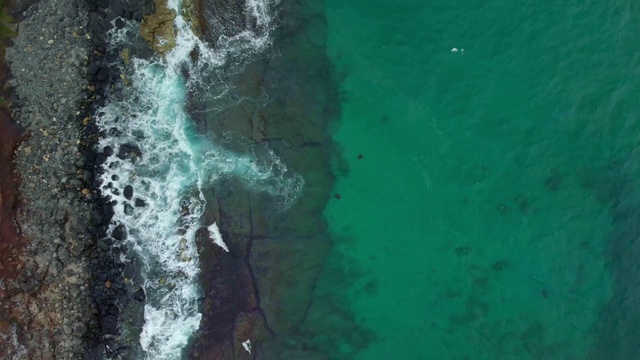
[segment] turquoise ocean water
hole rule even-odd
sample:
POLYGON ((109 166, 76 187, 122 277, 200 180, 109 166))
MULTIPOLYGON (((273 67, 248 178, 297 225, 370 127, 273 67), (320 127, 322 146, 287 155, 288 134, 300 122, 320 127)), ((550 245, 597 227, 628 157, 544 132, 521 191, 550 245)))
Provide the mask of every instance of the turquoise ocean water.
POLYGON ((325 210, 334 244, 330 263, 347 273, 346 281, 319 281, 320 291, 339 293, 357 324, 372 334, 370 341, 356 349, 353 343, 343 342, 340 351, 355 359, 640 359, 640 331, 638 327, 640 280, 638 238, 640 215, 638 135, 640 131, 640 22, 636 21, 640 3, 632 1, 410 1, 325 0, 329 56, 343 79, 341 86, 342 114, 333 134, 343 161, 335 161, 335 194, 325 210))

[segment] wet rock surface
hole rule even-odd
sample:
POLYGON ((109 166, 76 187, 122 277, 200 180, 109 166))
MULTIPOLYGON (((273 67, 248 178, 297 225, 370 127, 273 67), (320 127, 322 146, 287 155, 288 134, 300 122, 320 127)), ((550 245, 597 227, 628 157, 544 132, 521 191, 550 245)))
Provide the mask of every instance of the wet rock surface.
POLYGON ((214 42, 222 36, 230 37, 243 31, 246 23, 245 8, 245 2, 241 0, 190 0, 197 12, 198 16, 191 16, 192 19, 197 17, 198 23, 198 27, 207 40, 214 42))
MULTIPOLYGON (((265 144, 281 158, 291 172, 302 175, 305 181, 303 192, 298 202, 289 210, 282 212, 282 199, 250 190, 238 178, 217 183, 205 194, 208 204, 204 225, 216 222, 230 251, 226 253, 219 248, 203 233, 199 244, 204 298, 202 332, 191 349, 190 358, 205 359, 312 359, 349 358, 337 354, 337 338, 343 337, 350 346, 359 347, 366 345, 370 335, 357 326, 346 310, 329 294, 318 294, 315 288, 327 265, 332 245, 322 213, 326 203, 331 197, 334 177, 331 167, 334 146, 330 134, 330 124, 339 117, 338 86, 333 82, 335 76, 324 51, 323 32, 321 5, 314 11, 309 2, 281 1, 281 25, 275 35, 273 49, 277 49, 278 56, 267 55, 249 65, 239 74, 233 77, 234 93, 230 99, 248 99, 229 106, 207 118, 197 118, 197 129, 222 143, 222 134, 234 134, 234 139, 223 142, 227 148, 240 153, 255 151, 258 155, 265 144), (252 345, 251 355, 239 345, 248 339, 252 345), (249 318, 256 319, 249 326, 237 328, 249 318), (325 321, 328 314, 336 320, 325 321)), ((232 21, 235 3, 231 0, 203 6, 218 15, 217 21, 232 21)))

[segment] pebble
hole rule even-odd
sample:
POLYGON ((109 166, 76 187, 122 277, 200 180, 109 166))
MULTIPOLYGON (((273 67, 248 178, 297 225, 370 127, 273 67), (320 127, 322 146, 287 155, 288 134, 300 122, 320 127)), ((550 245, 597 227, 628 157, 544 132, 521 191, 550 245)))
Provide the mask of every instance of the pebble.
POLYGON ((73 324, 73 331, 78 335, 83 335, 87 330, 87 326, 80 322, 77 322, 73 324))
POLYGON ((61 247, 58 251, 58 256, 59 260, 65 263, 69 260, 69 255, 67 250, 63 247, 61 247))
POLYGON ((69 290, 72 297, 75 298, 77 297, 80 291, 80 287, 79 287, 76 285, 73 286, 69 289, 71 290, 69 290))

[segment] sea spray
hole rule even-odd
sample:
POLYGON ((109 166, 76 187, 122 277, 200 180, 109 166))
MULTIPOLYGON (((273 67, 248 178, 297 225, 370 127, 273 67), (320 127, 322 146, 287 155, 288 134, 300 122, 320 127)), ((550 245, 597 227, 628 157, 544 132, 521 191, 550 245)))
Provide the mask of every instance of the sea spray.
MULTIPOLYGON (((141 276, 147 297, 144 313, 144 325, 139 342, 147 359, 174 359, 180 357, 192 334, 198 330, 201 317, 198 301, 201 294, 198 284, 199 262, 196 244, 196 232, 202 227, 201 219, 206 203, 202 190, 222 177, 236 177, 257 191, 266 191, 281 199, 284 208, 290 206, 302 190, 303 181, 299 175, 289 173, 280 159, 264 144, 239 155, 228 151, 198 133, 185 110, 187 93, 209 89, 208 93, 198 95, 210 97, 224 96, 224 92, 214 92, 202 80, 232 59, 236 66, 245 62, 254 54, 264 50, 270 44, 270 31, 273 24, 273 4, 265 1, 249 0, 246 6, 249 27, 234 36, 218 38, 215 49, 194 34, 189 23, 180 14, 180 2, 171 0, 167 6, 175 11, 176 46, 166 54, 148 59, 131 59, 130 86, 123 90, 124 100, 113 99, 98 111, 97 123, 108 135, 99 142, 100 149, 112 149, 103 166, 102 193, 114 202, 114 214, 109 231, 111 235, 116 228, 126 228, 126 242, 141 261, 141 276)), ((139 30, 137 24, 128 22, 123 29, 111 31, 111 47, 124 48, 134 39, 128 38, 139 30)))
POLYGON ((216 223, 215 222, 206 229, 209 231, 210 236, 214 243, 220 247, 227 252, 229 252, 228 246, 223 241, 221 233, 216 223))

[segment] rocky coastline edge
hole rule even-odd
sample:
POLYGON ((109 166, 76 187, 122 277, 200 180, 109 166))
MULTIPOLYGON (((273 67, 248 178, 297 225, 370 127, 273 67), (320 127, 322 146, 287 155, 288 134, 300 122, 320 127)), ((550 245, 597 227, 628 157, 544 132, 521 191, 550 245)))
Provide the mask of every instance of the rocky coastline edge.
POLYGON ((105 104, 106 97, 124 86, 122 76, 111 64, 119 54, 109 54, 106 45, 107 33, 118 17, 140 20, 153 9, 153 4, 142 2, 130 7, 115 6, 106 0, 45 0, 37 2, 16 0, 6 7, 17 21, 15 36, 10 39, 5 56, 3 97, 7 100, 2 125, 3 144, 0 159, 3 177, 0 206, 3 210, 0 247, 3 251, 0 269, 0 347, 4 359, 98 359, 117 356, 123 349, 117 342, 119 309, 117 305, 122 298, 141 299, 125 290, 124 265, 117 260, 120 248, 105 234, 113 212, 108 202, 101 198, 97 177, 106 154, 94 151, 100 131, 92 121, 95 111, 105 104))

